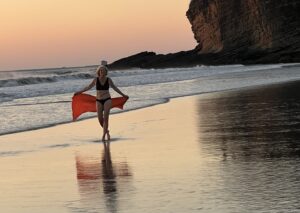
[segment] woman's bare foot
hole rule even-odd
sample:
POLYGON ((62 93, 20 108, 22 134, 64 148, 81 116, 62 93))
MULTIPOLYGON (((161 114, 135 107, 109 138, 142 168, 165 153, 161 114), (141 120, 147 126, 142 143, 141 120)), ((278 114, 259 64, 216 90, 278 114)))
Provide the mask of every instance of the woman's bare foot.
POLYGON ((105 142, 105 134, 103 134, 102 138, 102 142, 105 142))

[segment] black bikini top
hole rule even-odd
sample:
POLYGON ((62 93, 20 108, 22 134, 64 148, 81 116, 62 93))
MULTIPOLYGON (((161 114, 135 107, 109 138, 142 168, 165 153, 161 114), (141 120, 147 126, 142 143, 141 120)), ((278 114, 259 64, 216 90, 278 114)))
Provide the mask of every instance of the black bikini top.
POLYGON ((107 77, 106 80, 104 84, 105 85, 102 85, 98 77, 97 76, 96 86, 96 90, 108 90, 109 88, 109 82, 107 77))

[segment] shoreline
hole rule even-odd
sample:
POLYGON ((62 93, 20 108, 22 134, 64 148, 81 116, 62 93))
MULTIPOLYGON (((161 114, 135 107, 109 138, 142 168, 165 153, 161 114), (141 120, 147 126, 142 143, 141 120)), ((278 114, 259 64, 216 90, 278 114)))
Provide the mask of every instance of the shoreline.
MULTIPOLYGON (((13 213, 27 212, 36 213, 43 212, 47 213, 56 212, 117 212, 113 209, 117 208, 124 212, 130 208, 130 212, 139 212, 142 197, 145 197, 149 201, 144 202, 146 206, 151 205, 151 199, 148 194, 144 196, 142 190, 148 188, 149 184, 154 184, 147 191, 156 190, 160 186, 155 184, 162 174, 165 173, 167 181, 168 174, 152 168, 152 166, 160 165, 161 153, 165 150, 167 143, 163 143, 162 140, 170 141, 169 131, 179 126, 174 121, 186 123, 191 127, 179 134, 186 139, 195 140, 194 124, 190 122, 191 117, 183 117, 179 120, 176 116, 177 112, 183 104, 189 103, 193 105, 195 99, 189 97, 181 99, 174 100, 169 104, 164 104, 114 115, 110 117, 112 140, 110 146, 110 151, 106 152, 100 139, 101 133, 97 119, 89 119, 78 122, 51 127, 34 131, 29 131, 0 137, 0 150, 9 149, 24 150, 23 153, 8 155, 0 157, 0 163, 4 172, 0 182, 0 186, 3 192, 0 196, 0 206, 3 211, 13 213), (131 191, 140 188, 143 195, 136 197, 131 191), (149 175, 156 178, 149 180, 149 175), (163 131, 160 125, 165 126, 163 131)), ((172 162, 171 158, 163 158, 165 163, 172 162)), ((195 111, 193 110, 188 114, 192 116, 195 111)), ((189 149, 193 154, 196 149, 189 149)), ((179 140, 178 145, 183 147, 179 140)))
POLYGON ((299 82, 272 86, 213 93, 171 99, 169 103, 112 115, 110 119, 112 140, 109 146, 103 144, 101 140, 102 131, 96 118, 35 130, 0 137, 0 163, 4 172, 0 181, 0 186, 3 192, 0 196, 0 206, 3 211, 13 213, 28 212, 35 213, 70 212, 74 213, 85 212, 146 212, 184 212, 195 213, 200 211, 221 213, 238 212, 253 212, 258 209, 265 211, 274 210, 281 212, 288 208, 292 211, 299 208, 299 182, 295 181, 299 178, 298 167, 300 158, 297 134, 299 133, 299 82))
MULTIPOLYGON (((144 107, 140 107, 132 109, 126 110, 126 105, 124 106, 125 110, 122 110, 114 112, 109 115, 111 115, 129 112, 143 109, 163 104, 170 102, 170 100, 174 99, 187 97, 194 96, 203 95, 220 93, 234 91, 241 91, 251 89, 261 88, 270 86, 279 85, 285 84, 296 83, 300 81, 300 79, 295 79, 297 80, 289 80, 278 82, 274 82, 265 84, 248 86, 238 88, 228 89, 217 91, 204 92, 200 93, 195 93, 182 96, 171 97, 167 97, 163 99, 166 100, 161 102, 161 103, 152 104, 144 107)), ((8 135, 11 135, 25 132, 30 131, 34 131, 42 129, 45 129, 61 125, 73 123, 71 116, 71 107, 70 110, 70 121, 68 121, 52 124, 47 125, 39 127, 27 129, 25 130, 15 131, 4 133, 0 133, 0 137, 8 135)), ((75 122, 78 122, 91 119, 96 119, 96 114, 95 116, 91 116, 86 118, 81 118, 75 122)))

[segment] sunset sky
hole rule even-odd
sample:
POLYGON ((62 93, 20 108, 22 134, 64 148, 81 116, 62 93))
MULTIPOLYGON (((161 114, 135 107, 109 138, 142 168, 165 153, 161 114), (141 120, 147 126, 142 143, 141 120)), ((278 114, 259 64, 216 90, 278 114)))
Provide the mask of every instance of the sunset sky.
POLYGON ((103 58, 110 62, 143 51, 154 51, 158 53, 166 53, 192 49, 196 45, 190 25, 185 15, 189 5, 190 0, 64 0, 1 0, 0 5, 0 25, 1 29, 0 38, 0 70, 8 70, 23 69, 91 65, 98 64, 103 58))

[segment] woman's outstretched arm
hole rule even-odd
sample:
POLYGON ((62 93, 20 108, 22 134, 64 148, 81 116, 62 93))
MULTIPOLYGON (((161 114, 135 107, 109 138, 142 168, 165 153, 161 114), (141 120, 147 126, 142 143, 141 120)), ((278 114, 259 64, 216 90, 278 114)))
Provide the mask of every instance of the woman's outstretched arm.
POLYGON ((96 82, 96 77, 90 84, 81 90, 77 92, 74 93, 74 95, 77 95, 82 93, 90 89, 95 86, 96 82))
POLYGON ((111 88, 112 88, 118 93, 124 97, 128 97, 127 98, 129 97, 123 93, 114 85, 113 81, 109 78, 109 84, 111 88))

